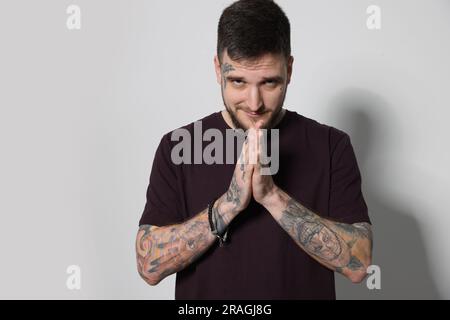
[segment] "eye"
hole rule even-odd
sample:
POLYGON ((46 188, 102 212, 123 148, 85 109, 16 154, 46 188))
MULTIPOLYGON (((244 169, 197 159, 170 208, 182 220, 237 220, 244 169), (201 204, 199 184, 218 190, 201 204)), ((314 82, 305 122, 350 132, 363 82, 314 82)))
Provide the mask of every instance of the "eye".
POLYGON ((273 80, 269 80, 264 83, 270 87, 274 87, 278 85, 278 82, 273 80))
POLYGON ((241 80, 232 80, 232 82, 235 86, 239 86, 238 87, 243 85, 245 83, 241 80))

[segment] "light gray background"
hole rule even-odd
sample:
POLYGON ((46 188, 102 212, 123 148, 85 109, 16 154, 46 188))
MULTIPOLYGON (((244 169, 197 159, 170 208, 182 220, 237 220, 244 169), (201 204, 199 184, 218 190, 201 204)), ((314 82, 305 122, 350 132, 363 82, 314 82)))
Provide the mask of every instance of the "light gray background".
MULTIPOLYGON (((0 215, 0 298, 54 298, 65 299, 100 298, 173 299, 175 276, 170 276, 155 287, 148 286, 137 274, 135 261, 134 240, 145 201, 145 194, 154 153, 162 134, 221 109, 222 102, 213 67, 217 24, 221 11, 232 1, 148 1, 64 0, 43 1, 1 0, 0 5, 0 146, 0 215), (80 265, 82 272, 82 290, 72 292, 66 288, 66 267, 73 264, 80 265), (82 17, 82 30, 70 31, 66 28, 66 7, 71 4, 80 5, 82 17)), ((348 132, 351 136, 363 178, 363 190, 374 226, 375 242, 373 263, 382 267, 381 290, 368 291, 364 283, 357 286, 337 275, 337 296, 342 299, 415 298, 450 298, 450 270, 449 229, 450 221, 448 123, 450 100, 450 0, 400 0, 278 1, 291 20, 294 69, 285 107, 348 132), (366 9, 371 4, 380 5, 382 12, 382 30, 372 32, 366 28, 366 9)))

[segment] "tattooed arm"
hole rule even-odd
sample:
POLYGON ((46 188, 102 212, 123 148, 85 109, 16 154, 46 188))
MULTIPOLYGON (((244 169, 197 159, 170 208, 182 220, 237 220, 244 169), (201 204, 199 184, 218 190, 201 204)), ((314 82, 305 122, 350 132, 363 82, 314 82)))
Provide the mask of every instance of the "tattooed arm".
MULTIPOLYGON (((138 272, 141 276, 148 284, 153 285, 157 284, 168 275, 178 272, 193 262, 207 250, 214 242, 217 238, 211 233, 208 217, 207 208, 197 215, 184 223, 160 227, 148 225, 142 225, 139 229, 136 240, 136 251, 138 272)), ((234 206, 227 199, 226 194, 219 198, 216 202, 212 210, 213 218, 216 219, 219 232, 224 230, 235 216, 237 212, 233 210, 234 206)))
POLYGON ((353 282, 358 283, 362 281, 366 275, 366 269, 371 264, 372 238, 371 225, 367 223, 346 224, 332 221, 321 217, 302 205, 277 187, 273 193, 264 200, 263 204, 281 226, 306 253, 323 265, 342 274, 348 278, 353 282))
MULTIPOLYGON (((372 246, 372 238, 371 225, 367 223, 346 224, 332 221, 321 217, 304 206, 275 185, 271 175, 263 175, 259 158, 252 176, 252 186, 253 196, 256 201, 266 208, 280 225, 306 253, 323 265, 342 274, 354 282, 361 282, 366 275, 367 267, 371 264, 372 246)), ((260 156, 263 142, 262 133, 258 130, 257 151, 258 157, 260 156)))
MULTIPOLYGON (((136 250, 138 271, 142 278, 150 285, 156 285, 167 276, 183 269, 194 261, 205 252, 218 238, 212 234, 209 223, 207 208, 193 218, 180 224, 160 227, 148 225, 142 225, 138 232, 136 240, 136 250)), ((247 207, 252 195, 250 178, 253 171, 253 165, 241 161, 236 166, 228 190, 216 201, 212 210, 212 218, 218 231, 221 235, 234 217, 247 207)), ((240 159, 248 158, 248 143, 245 143, 241 153, 240 159)))

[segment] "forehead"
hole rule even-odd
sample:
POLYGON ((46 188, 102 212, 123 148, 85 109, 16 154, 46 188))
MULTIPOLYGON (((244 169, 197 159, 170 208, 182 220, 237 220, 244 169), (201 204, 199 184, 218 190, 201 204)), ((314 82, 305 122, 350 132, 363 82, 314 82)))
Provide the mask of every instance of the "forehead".
POLYGON ((255 75, 253 76, 261 75, 265 76, 269 74, 274 76, 277 75, 281 75, 284 69, 285 64, 285 60, 283 56, 269 53, 261 56, 256 59, 252 60, 241 60, 239 61, 231 60, 226 51, 225 51, 223 55, 223 65, 225 66, 230 65, 234 68, 226 67, 230 72, 227 74, 234 75, 249 75, 247 76, 255 75))

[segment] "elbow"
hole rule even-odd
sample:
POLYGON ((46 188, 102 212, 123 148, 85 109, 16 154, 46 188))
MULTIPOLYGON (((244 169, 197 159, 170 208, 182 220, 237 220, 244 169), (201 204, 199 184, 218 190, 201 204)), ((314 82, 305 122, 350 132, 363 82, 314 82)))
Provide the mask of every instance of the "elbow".
POLYGON ((371 243, 364 243, 363 245, 358 247, 357 249, 352 251, 348 264, 346 269, 345 267, 344 275, 353 283, 360 283, 366 278, 367 274, 368 267, 372 264, 372 256, 371 243))
POLYGON ((145 282, 151 286, 156 286, 161 280, 162 279, 154 278, 144 278, 145 282))
POLYGON ((158 261, 151 254, 152 241, 148 239, 148 231, 153 227, 146 225, 141 226, 136 238, 136 254, 137 270, 141 278, 149 285, 154 286, 158 284, 163 278, 160 274, 159 269, 152 265, 152 261, 158 261))
POLYGON ((158 260, 160 258, 152 258, 151 256, 140 260, 138 260, 137 269, 140 276, 145 282, 151 286, 155 286, 161 282, 164 278, 176 271, 175 269, 165 266, 158 266, 152 265, 152 261, 158 260))
POLYGON ((138 272, 140 276, 145 282, 151 286, 156 286, 162 279, 156 275, 152 275, 147 273, 145 273, 138 266, 138 272))
POLYGON ((367 274, 366 271, 367 270, 355 270, 357 271, 353 271, 347 275, 348 279, 353 283, 357 284, 362 282, 365 278, 367 274))
POLYGON ((372 242, 370 239, 366 239, 366 241, 359 242, 359 245, 355 246, 349 265, 350 266, 348 275, 347 276, 352 283, 361 283, 365 279, 367 275, 367 271, 369 267, 372 263, 372 242))
POLYGON ((371 264, 371 256, 370 254, 366 254, 365 253, 364 258, 359 259, 355 258, 359 263, 358 262, 359 265, 355 268, 350 269, 349 273, 347 274, 347 278, 353 283, 358 284, 356 283, 361 283, 366 277, 368 268, 371 264))
POLYGON ((150 268, 149 263, 149 259, 145 259, 142 261, 138 261, 137 268, 137 270, 140 276, 145 282, 151 286, 156 286, 162 279, 158 272, 149 272, 150 268))

